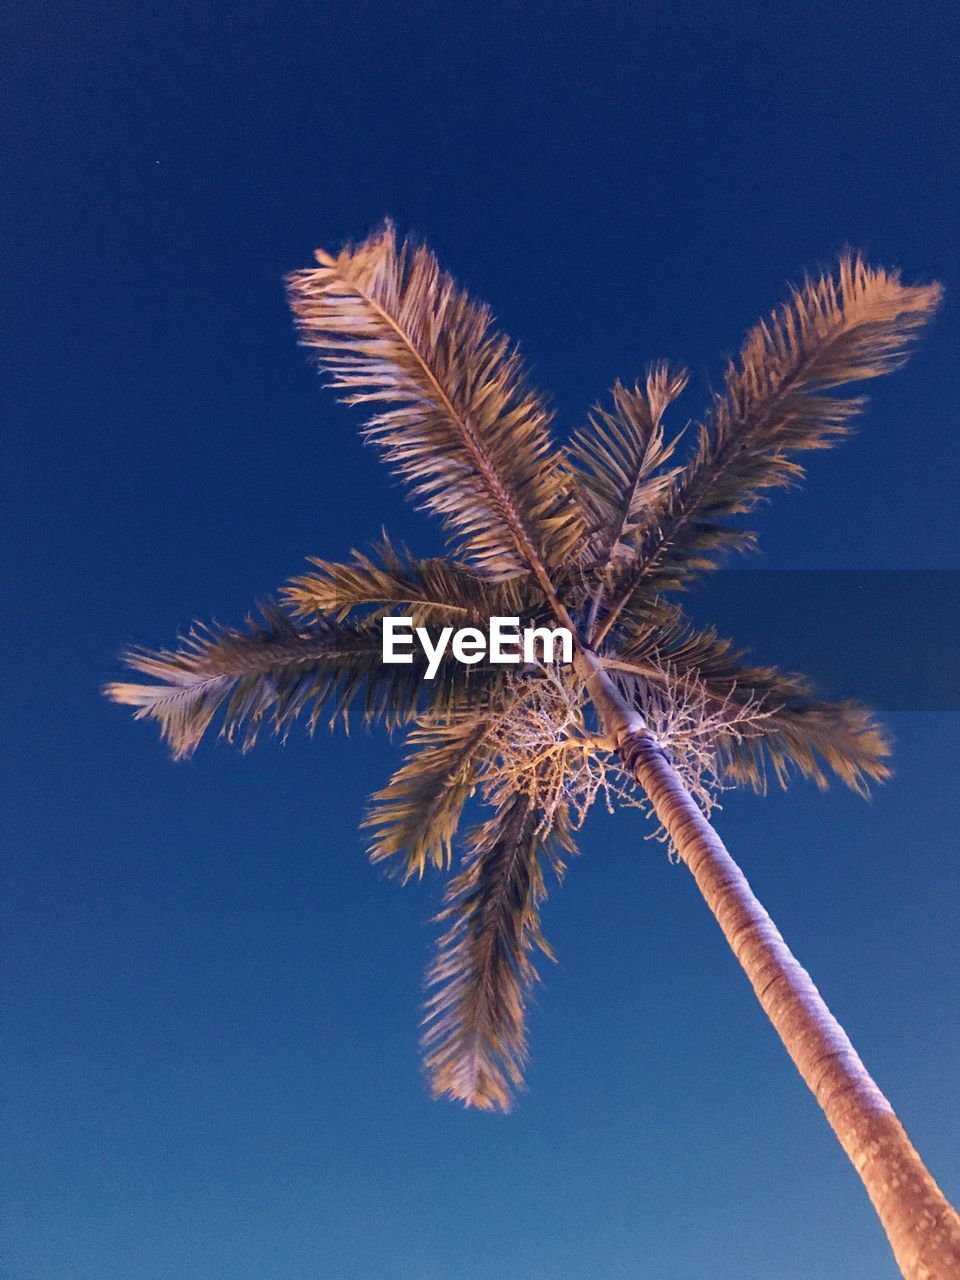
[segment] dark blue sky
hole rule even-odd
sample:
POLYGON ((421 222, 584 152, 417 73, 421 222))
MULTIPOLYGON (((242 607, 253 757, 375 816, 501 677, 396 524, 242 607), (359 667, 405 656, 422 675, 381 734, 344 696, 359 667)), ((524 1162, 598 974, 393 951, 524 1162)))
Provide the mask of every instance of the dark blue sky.
MULTIPOLYGON (((850 241, 915 278, 943 278, 948 302, 908 369, 877 389, 860 436, 811 465, 809 485, 763 513, 764 568, 958 568, 958 470, 958 22, 953 5, 385 5, 12 4, 4 17, 4 412, 4 810, 0 1278, 13 1280, 634 1280, 876 1280, 896 1274, 864 1193, 767 1024, 684 869, 670 866, 638 815, 597 816, 544 924, 558 954, 533 1010, 530 1091, 506 1119, 428 1101, 418 1070, 417 1016, 438 883, 400 889, 366 864, 357 830, 365 793, 382 781, 398 753, 377 736, 267 744, 246 759, 213 744, 175 768, 146 729, 97 696, 124 642, 167 642, 196 616, 235 620, 313 554, 341 555, 386 525, 421 548, 438 546, 435 529, 413 514, 294 345, 280 276, 388 214, 426 237, 522 343, 565 428, 614 380, 663 355, 691 365, 690 413, 749 323, 796 277, 850 241)), ((960 1200, 956 715, 895 715, 898 776, 868 805, 842 792, 730 797, 718 825, 889 1096, 948 1194, 960 1200)), ((737 635, 746 643, 761 617, 744 614, 737 635)))

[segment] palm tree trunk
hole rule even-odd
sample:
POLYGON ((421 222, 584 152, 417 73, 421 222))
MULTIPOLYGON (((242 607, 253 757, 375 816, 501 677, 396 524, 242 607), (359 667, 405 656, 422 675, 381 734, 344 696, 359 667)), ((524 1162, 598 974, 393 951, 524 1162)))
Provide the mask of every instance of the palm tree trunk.
POLYGON ((624 764, 644 790, 682 860, 686 863, 770 1020, 864 1184, 884 1228, 905 1280, 960 1280, 960 1219, 925 1167, 886 1098, 870 1076, 841 1026, 830 1012, 808 974, 796 960, 744 876, 685 787, 664 750, 653 739, 635 710, 625 702, 593 654, 577 657, 594 702, 624 764))

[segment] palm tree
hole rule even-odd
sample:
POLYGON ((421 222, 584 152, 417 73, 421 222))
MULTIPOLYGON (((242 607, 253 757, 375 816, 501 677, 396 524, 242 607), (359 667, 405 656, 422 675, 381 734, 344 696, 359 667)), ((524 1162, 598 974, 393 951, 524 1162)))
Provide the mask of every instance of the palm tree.
POLYGON ((196 628, 174 650, 131 652, 127 662, 154 683, 108 685, 108 696, 157 721, 176 758, 190 754, 219 712, 222 735, 249 748, 264 725, 284 735, 295 720, 336 722, 359 702, 365 721, 409 728, 407 756, 368 813, 372 858, 392 865, 404 879, 451 865, 453 844, 471 796, 488 803, 487 818, 466 834, 462 865, 448 883, 426 1009, 425 1064, 432 1091, 480 1108, 508 1108, 527 1059, 524 1002, 535 979, 534 953, 552 954, 537 922, 549 870, 558 875, 591 801, 642 803, 651 810, 672 853, 688 866, 762 1005, 868 1191, 905 1278, 960 1277, 960 1220, 924 1166, 888 1103, 707 819, 717 785, 783 783, 795 771, 824 787, 828 769, 857 791, 887 776, 888 743, 867 710, 816 700, 803 678, 754 666, 713 632, 697 630, 670 597, 727 550, 751 547, 753 536, 727 519, 750 511, 770 490, 795 484, 803 474, 797 455, 838 441, 864 402, 840 390, 896 368, 941 297, 938 285, 904 286, 897 275, 844 255, 836 272, 809 281, 752 331, 684 451, 663 417, 684 386, 686 375, 659 364, 633 389, 618 383, 566 449, 553 442, 548 411, 528 383, 517 351, 425 247, 399 241, 389 223, 366 239, 289 276, 289 296, 301 340, 348 402, 367 409, 366 436, 446 530, 450 557, 418 559, 388 540, 342 564, 318 560, 243 628, 196 628), (432 637, 449 624, 484 627, 494 615, 569 628, 576 640, 574 663, 463 664, 446 654, 434 680, 425 680, 422 655, 403 666, 382 663, 381 620, 388 613, 408 615, 432 637))

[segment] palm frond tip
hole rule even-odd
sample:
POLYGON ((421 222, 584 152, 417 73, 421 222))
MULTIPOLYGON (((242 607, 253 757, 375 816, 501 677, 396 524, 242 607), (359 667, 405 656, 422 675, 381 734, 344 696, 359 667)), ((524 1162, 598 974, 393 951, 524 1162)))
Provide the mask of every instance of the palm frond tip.
POLYGON ((501 578, 530 569, 546 580, 550 569, 566 562, 580 535, 569 474, 550 436, 550 414, 528 386, 518 353, 495 329, 489 308, 474 301, 443 271, 427 248, 398 240, 389 222, 362 244, 333 255, 317 251, 318 267, 294 273, 288 279, 289 298, 302 343, 313 351, 335 387, 344 391, 347 402, 371 409, 365 434, 379 445, 388 463, 408 482, 416 498, 442 518, 457 552, 490 576, 501 578))
POLYGON ((650 369, 644 391, 638 386, 631 391, 618 381, 612 390, 610 407, 596 406, 590 416, 589 427, 576 433, 570 453, 588 525, 588 540, 584 555, 589 564, 600 564, 604 570, 631 558, 631 539, 655 502, 662 497, 678 469, 665 469, 679 438, 665 439, 662 420, 666 408, 682 391, 688 378, 685 371, 671 371, 665 363, 650 369))
POLYGON ((387 665, 382 662, 382 636, 376 620, 353 625, 320 618, 308 626, 296 626, 280 607, 265 605, 261 622, 249 618, 247 629, 197 626, 176 650, 134 650, 125 655, 129 667, 156 680, 153 684, 112 682, 103 691, 114 701, 137 708, 134 717, 154 719, 177 760, 191 755, 219 712, 222 737, 250 749, 264 728, 282 735, 303 714, 311 731, 324 719, 347 722, 351 708, 358 704, 366 723, 379 722, 391 728, 407 723, 423 710, 426 697, 434 713, 449 712, 482 687, 494 687, 500 675, 496 668, 468 668, 451 660, 442 661, 436 679, 425 683, 423 654, 416 654, 410 665, 387 665))
POLYGON ((749 512, 766 490, 796 484, 804 474, 796 454, 829 447, 849 431, 851 419, 863 408, 863 397, 835 394, 844 387, 883 375, 901 365, 916 334, 938 307, 942 292, 938 284, 903 286, 897 273, 869 267, 860 258, 845 255, 835 274, 822 276, 793 291, 790 301, 748 333, 738 362, 729 365, 724 387, 700 429, 696 449, 676 482, 651 509, 637 539, 636 555, 611 591, 602 635, 613 625, 627 601, 645 579, 652 590, 679 585, 693 573, 714 566, 718 552, 743 543, 744 531, 722 523, 722 518, 749 512))
POLYGON ((509 797, 491 818, 472 834, 463 869, 450 883, 441 920, 449 923, 427 977, 433 991, 426 1005, 425 1066, 433 1095, 445 1095, 480 1109, 509 1109, 513 1092, 522 1084, 527 1052, 525 1009, 529 990, 538 977, 532 957, 536 951, 553 958, 539 925, 539 907, 545 895, 544 861, 560 870, 560 847, 570 842, 562 828, 549 834, 542 830, 540 816, 524 796, 509 797))

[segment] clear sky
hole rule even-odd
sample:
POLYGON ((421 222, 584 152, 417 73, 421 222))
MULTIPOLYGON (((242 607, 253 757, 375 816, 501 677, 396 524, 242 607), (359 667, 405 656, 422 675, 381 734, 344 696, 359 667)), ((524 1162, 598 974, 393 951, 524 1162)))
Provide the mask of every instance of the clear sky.
MULTIPOLYGON (((280 276, 388 214, 425 237, 521 342, 566 429, 610 383, 665 355, 695 371, 685 410, 694 413, 748 324, 781 296, 783 284, 851 242, 914 278, 945 280, 947 304, 906 371, 878 386, 859 437, 812 464, 808 486, 764 511, 762 568, 960 568, 958 557, 958 20, 952 4, 579 4, 83 4, 14 1, 4 17, 4 411, 4 835, 0 1012, 1 1280, 732 1280, 879 1280, 896 1274, 864 1193, 767 1023, 684 868, 670 866, 637 813, 596 817, 544 924, 557 953, 532 1014, 530 1090, 507 1118, 429 1101, 418 1068, 418 1008, 440 885, 432 879, 403 891, 366 863, 357 827, 366 793, 384 779, 398 752, 378 736, 267 744, 246 758, 207 743, 190 765, 171 765, 152 732, 97 695, 125 642, 166 643, 196 616, 234 622, 314 553, 339 557, 386 526, 422 550, 438 546, 295 347, 280 276)), ((730 797, 717 824, 954 1202, 960 1199, 956 714, 894 714, 897 778, 868 804, 840 791, 730 797)), ((744 643, 762 623, 762 600, 736 620, 744 643)))

